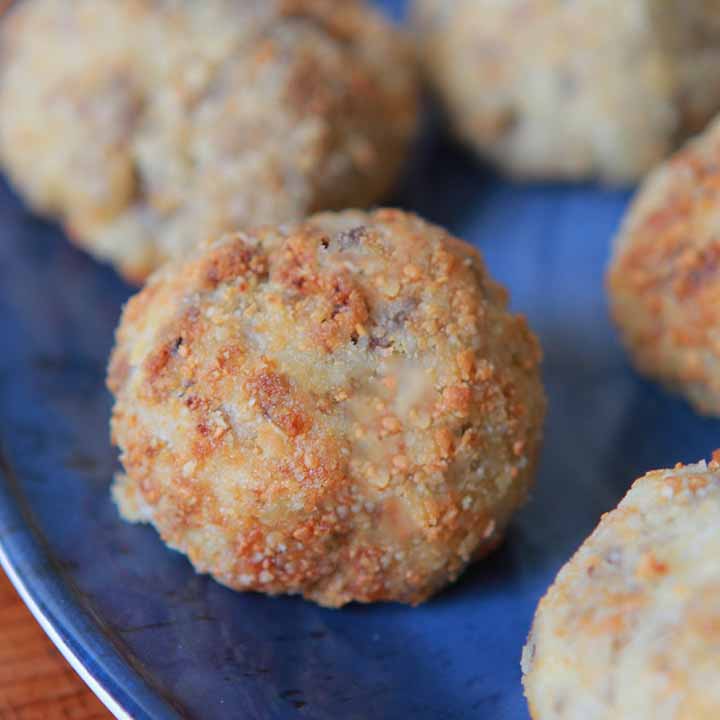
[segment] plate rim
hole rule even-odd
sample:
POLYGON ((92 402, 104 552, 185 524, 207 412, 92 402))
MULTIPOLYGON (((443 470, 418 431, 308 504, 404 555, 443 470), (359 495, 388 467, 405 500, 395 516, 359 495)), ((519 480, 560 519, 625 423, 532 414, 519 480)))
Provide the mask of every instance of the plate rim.
POLYGON ((2 451, 0 438, 0 565, 22 600, 42 629, 65 659, 114 717, 120 720, 175 720, 183 717, 150 686, 108 638, 90 612, 79 599, 43 542, 30 511, 24 504, 21 491, 13 486, 13 471, 2 451))

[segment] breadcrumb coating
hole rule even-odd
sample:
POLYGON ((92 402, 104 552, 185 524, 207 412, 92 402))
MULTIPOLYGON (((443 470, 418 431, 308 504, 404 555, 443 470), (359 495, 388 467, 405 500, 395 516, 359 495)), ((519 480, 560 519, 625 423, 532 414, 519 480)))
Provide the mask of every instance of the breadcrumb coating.
POLYGON ((453 0, 414 0, 414 23, 428 79, 445 104, 453 126, 462 139, 510 173, 521 177, 570 179, 596 177, 618 184, 636 181, 689 135, 700 130, 720 107, 720 88, 714 78, 720 59, 720 14, 717 0, 453 0))
POLYGON ((597 529, 563 569, 540 604, 522 661, 525 687, 533 720, 716 720, 720 715, 720 601, 720 451, 716 451, 713 461, 651 472, 637 481, 617 508, 603 517, 597 529))
POLYGON ((608 274, 608 286, 612 312, 626 345, 639 369, 684 394, 699 412, 720 416, 720 193, 720 121, 713 126, 650 176, 639 192, 616 242, 614 255, 608 274))
POLYGON ((238 590, 300 594, 325 606, 385 600, 420 603, 497 545, 513 512, 524 501, 534 474, 546 404, 539 373, 541 350, 524 319, 507 311, 507 292, 489 278, 478 252, 440 229, 402 211, 323 213, 301 223, 231 234, 205 245, 184 263, 174 262, 157 272, 125 308, 109 370, 108 384, 116 398, 111 429, 127 474, 117 479, 113 493, 126 519, 153 523, 169 545, 187 554, 197 569, 238 590))
POLYGON ((317 210, 370 205, 388 192, 402 166, 417 123, 418 100, 412 52, 407 41, 362 0, 110 0, 24 0, 3 18, 0 52, 0 159, 14 183, 35 209, 61 220, 72 239, 96 256, 114 264, 129 280, 140 281, 167 259, 221 233, 254 224, 298 220, 317 210))

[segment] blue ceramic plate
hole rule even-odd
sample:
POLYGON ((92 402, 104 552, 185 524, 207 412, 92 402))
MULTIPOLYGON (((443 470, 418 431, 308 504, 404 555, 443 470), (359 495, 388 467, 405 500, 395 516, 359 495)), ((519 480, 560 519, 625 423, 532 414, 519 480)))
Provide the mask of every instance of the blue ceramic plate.
POLYGON ((435 132, 419 148, 414 167, 394 202, 445 226, 480 247, 494 275, 512 289, 514 307, 528 315, 546 350, 545 377, 551 402, 538 487, 500 550, 427 605, 414 609, 391 605, 325 610, 298 599, 235 594, 194 573, 183 557, 166 549, 152 530, 121 523, 107 493, 117 458, 107 439, 110 399, 104 387, 104 370, 121 306, 132 291, 111 272, 70 247, 59 231, 27 212, 4 183, 0 187, 0 559, 40 621, 72 663, 118 716, 137 718, 359 719, 375 718, 527 720, 521 688, 519 658, 536 603, 564 561, 635 478, 645 470, 708 456, 715 446, 720 425, 697 417, 681 402, 632 374, 608 321, 602 282, 611 239, 627 202, 628 194, 585 186, 517 186, 496 178, 435 132))

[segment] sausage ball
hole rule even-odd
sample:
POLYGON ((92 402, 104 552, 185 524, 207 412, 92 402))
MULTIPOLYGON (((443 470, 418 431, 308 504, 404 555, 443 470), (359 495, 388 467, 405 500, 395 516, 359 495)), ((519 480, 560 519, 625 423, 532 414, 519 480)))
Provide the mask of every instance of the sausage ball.
POLYGON ((437 0, 414 0, 414 21, 428 77, 447 108, 452 124, 463 139, 508 172, 521 177, 571 179, 597 177, 617 184, 636 181, 671 150, 681 138, 699 130, 720 107, 720 85, 716 81, 716 69, 720 63, 720 4, 715 0, 437 0))
POLYGON ((497 545, 513 512, 524 501, 534 474, 546 404, 539 374, 540 349, 524 318, 509 313, 507 292, 490 279, 477 251, 440 229, 398 210, 317 215, 300 224, 268 227, 227 235, 157 272, 125 308, 109 370, 109 386, 116 398, 111 430, 126 473, 115 482, 114 497, 127 520, 153 523, 170 546, 186 553, 197 569, 238 590, 299 594, 326 606, 386 600, 420 603, 497 545))
POLYGON ((641 190, 618 237, 608 276, 608 284, 612 311, 623 338, 639 369, 683 393, 700 412, 720 416, 720 213, 720 122, 651 175, 641 190))
POLYGON ((720 464, 716 461, 655 471, 638 480, 616 510, 604 516, 598 527, 561 572, 539 606, 522 661, 526 694, 534 720, 717 720, 720 716, 720 601, 720 464))
POLYGON ((100 259, 112 262, 129 280, 140 281, 162 262, 206 238, 252 224, 298 220, 317 210, 370 205, 387 192, 397 177, 415 129, 417 112, 416 79, 406 41, 362 0, 92 0, 25 0, 10 12, 3 25, 0 65, 0 157, 15 185, 37 210, 60 219, 73 239, 100 259))

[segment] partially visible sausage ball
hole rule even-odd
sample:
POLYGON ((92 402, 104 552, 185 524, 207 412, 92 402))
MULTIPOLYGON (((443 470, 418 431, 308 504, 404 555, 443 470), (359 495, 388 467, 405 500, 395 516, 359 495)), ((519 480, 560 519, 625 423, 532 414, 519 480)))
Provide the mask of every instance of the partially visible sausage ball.
POLYGON ((399 173, 416 126, 417 90, 412 54, 404 38, 362 0, 87 0, 23 0, 3 20, 0 55, 0 159, 19 190, 37 210, 60 219, 73 239, 99 258, 112 262, 128 279, 139 281, 166 259, 224 231, 251 224, 297 220, 317 210, 370 205, 387 193, 399 173))
POLYGON ((414 216, 385 209, 369 214, 356 211, 317 215, 300 224, 269 227, 228 235, 199 249, 184 263, 172 263, 159 271, 125 309, 109 371, 109 385, 116 398, 111 430, 126 473, 115 482, 114 495, 126 519, 153 523, 169 545, 187 554, 198 571, 207 572, 233 589, 299 594, 326 606, 386 600, 417 604, 458 576, 468 564, 496 547, 514 511, 525 499, 535 470, 546 403, 539 374, 540 348, 524 319, 508 312, 506 291, 490 279, 476 250, 414 216))
POLYGON ((709 465, 704 462, 651 472, 637 481, 617 508, 603 517, 597 529, 559 573, 557 579, 539 605, 522 661, 525 689, 533 720, 717 720, 720 716, 720 488, 720 466, 715 459, 709 465))
POLYGON ((654 172, 641 189, 618 237, 608 276, 608 284, 612 311, 625 343, 639 369, 684 394, 699 412, 720 416, 720 123, 716 123, 703 135, 654 172))
POLYGON ((720 63, 720 4, 715 0, 425 0, 414 0, 414 21, 427 74, 447 108, 454 127, 463 139, 509 172, 520 177, 569 179, 597 177, 616 183, 634 182, 677 146, 678 141, 701 128, 720 107, 720 85, 716 81, 716 69, 720 63))

